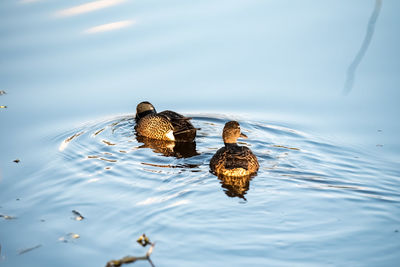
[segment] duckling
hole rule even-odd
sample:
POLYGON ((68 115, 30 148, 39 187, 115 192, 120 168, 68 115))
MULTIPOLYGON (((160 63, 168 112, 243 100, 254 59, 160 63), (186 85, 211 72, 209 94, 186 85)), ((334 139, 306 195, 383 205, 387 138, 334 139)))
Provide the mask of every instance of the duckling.
POLYGON ((136 124, 135 129, 138 135, 154 139, 169 141, 184 142, 192 142, 196 135, 196 129, 189 121, 191 118, 186 117, 173 111, 168 110, 157 113, 154 107, 150 102, 145 101, 137 104, 137 112, 135 118, 136 124))
POLYGON ((259 167, 259 164, 257 158, 248 147, 242 146, 237 145, 237 139, 240 137, 246 138, 248 137, 241 132, 239 123, 236 121, 230 121, 225 124, 222 135, 225 145, 225 146, 219 149, 212 158, 210 162, 210 167, 212 172, 218 175, 236 177, 248 176, 257 172, 259 167))

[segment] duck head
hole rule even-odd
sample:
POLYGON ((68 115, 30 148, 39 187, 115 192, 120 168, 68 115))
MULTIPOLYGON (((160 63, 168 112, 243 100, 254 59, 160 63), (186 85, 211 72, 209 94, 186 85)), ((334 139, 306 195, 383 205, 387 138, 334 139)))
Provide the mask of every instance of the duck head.
POLYGON ((239 137, 246 138, 247 138, 247 136, 241 132, 239 123, 236 121, 230 121, 226 123, 224 127, 222 136, 225 144, 236 144, 239 137))
POLYGON ((135 118, 136 122, 145 116, 149 114, 155 114, 156 112, 155 108, 154 107, 151 103, 147 101, 143 101, 137 105, 136 112, 136 116, 135 118))

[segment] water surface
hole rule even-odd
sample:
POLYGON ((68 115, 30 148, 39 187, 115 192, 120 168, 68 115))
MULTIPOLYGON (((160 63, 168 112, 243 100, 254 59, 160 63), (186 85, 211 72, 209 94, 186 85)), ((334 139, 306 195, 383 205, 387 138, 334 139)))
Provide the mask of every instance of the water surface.
MULTIPOLYGON (((177 1, 124 1, 120 0, 63 2, 31 0, 27 1, 3 1, 0 5, 0 90, 5 90, 0 99, 0 127, 0 264, 6 266, 74 266, 105 266, 107 261, 128 255, 141 256, 147 251, 135 242, 143 232, 157 243, 151 258, 156 266, 395 266, 400 260, 400 146, 398 141, 400 108, 398 104, 400 79, 399 74, 398 1, 383 1, 370 42, 355 70, 353 88, 343 95, 347 71, 362 46, 376 1, 203 1, 192 3, 177 1), (147 142, 136 137, 133 118, 136 104, 144 100, 151 101, 159 111, 171 109, 193 117, 193 124, 200 129, 195 144, 185 146, 147 142), (220 179, 209 172, 209 159, 223 145, 221 134, 224 122, 237 119, 249 139, 240 141, 252 149, 260 161, 260 171, 251 179, 220 179), (82 214, 85 219, 77 221, 73 209, 82 214)), ((138 262, 132 265, 149 266, 149 262, 138 262)))

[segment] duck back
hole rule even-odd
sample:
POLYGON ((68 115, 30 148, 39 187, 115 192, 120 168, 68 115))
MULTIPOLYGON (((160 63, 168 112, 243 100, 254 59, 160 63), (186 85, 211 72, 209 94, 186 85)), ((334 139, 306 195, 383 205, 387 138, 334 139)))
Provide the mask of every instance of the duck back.
POLYGON ((161 112, 157 114, 167 117, 170 122, 173 128, 173 133, 176 140, 177 141, 184 141, 189 142, 194 140, 196 135, 196 128, 191 124, 189 120, 191 119, 173 111, 168 110, 161 112))
POLYGON ((249 175, 258 171, 259 165, 258 161, 256 157, 249 148, 243 146, 239 146, 235 144, 226 144, 225 146, 219 149, 213 157, 210 162, 210 166, 212 171, 217 174, 221 174, 229 176, 238 176, 249 175))

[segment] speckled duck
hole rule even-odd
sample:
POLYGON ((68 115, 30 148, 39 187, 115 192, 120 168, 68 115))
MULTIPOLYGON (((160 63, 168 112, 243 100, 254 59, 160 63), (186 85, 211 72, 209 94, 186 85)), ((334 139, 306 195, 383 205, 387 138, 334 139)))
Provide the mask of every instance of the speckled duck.
POLYGON ((189 121, 191 118, 186 117, 173 111, 168 110, 157 113, 154 107, 150 102, 145 101, 137 104, 137 111, 135 119, 136 123, 135 129, 138 135, 153 139, 180 142, 191 142, 195 139, 196 133, 196 129, 189 121))
POLYGON ((248 176, 254 174, 258 171, 259 165, 257 158, 248 147, 238 145, 236 140, 240 137, 246 138, 248 137, 241 132, 239 123, 235 121, 230 121, 225 124, 222 135, 225 146, 219 149, 212 158, 210 162, 210 167, 211 171, 217 175, 227 176, 234 177, 239 177, 248 176))

